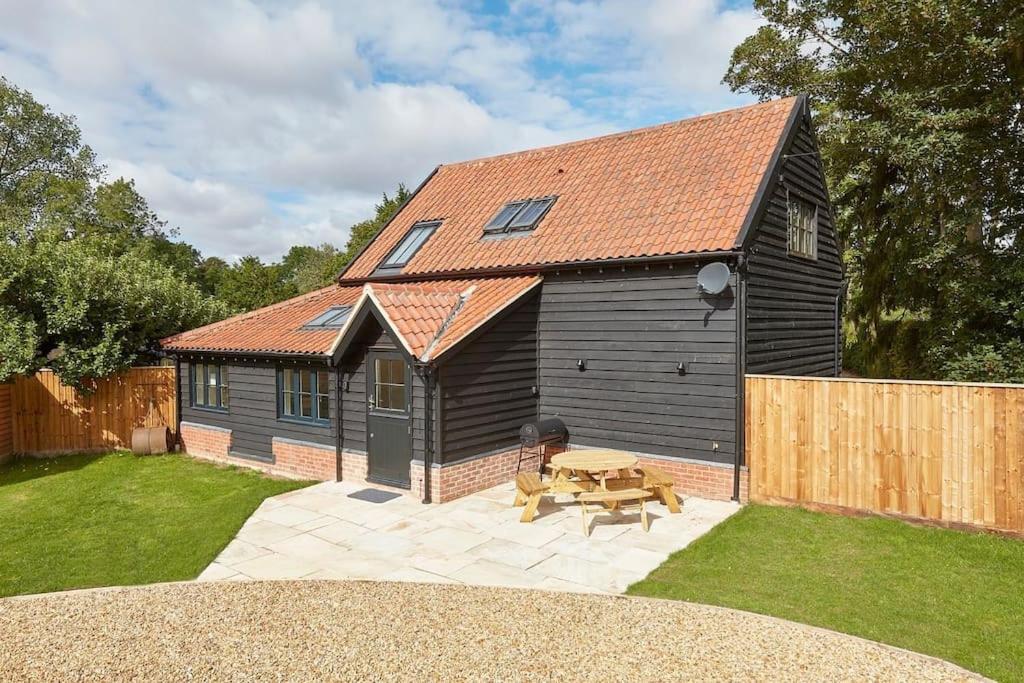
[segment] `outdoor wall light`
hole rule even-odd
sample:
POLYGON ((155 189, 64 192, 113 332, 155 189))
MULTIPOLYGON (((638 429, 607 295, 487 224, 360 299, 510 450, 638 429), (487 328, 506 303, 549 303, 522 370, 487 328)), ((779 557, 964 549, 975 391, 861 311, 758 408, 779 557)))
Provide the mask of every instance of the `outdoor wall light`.
POLYGON ((582 372, 586 370, 586 360, 582 359, 578 359, 576 363, 576 365, 579 371, 582 372))
POLYGON ((687 375, 687 369, 684 361, 679 361, 676 367, 677 373, 680 375, 687 375))

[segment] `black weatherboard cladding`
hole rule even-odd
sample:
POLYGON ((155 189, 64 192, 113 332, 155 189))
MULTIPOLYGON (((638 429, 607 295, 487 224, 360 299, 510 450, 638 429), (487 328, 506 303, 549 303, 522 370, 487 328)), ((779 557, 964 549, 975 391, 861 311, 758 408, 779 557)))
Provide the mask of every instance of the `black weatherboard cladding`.
POLYGON ((781 178, 774 179, 763 213, 748 241, 747 310, 746 338, 747 352, 746 370, 750 373, 831 376, 840 366, 835 333, 836 301, 843 278, 840 256, 817 149, 807 118, 803 116, 781 166, 781 178), (787 192, 818 206, 818 257, 816 261, 789 255, 787 245, 787 192))
POLYGON ((736 334, 735 275, 729 288, 719 296, 701 296, 697 291, 696 272, 706 261, 625 269, 609 268, 547 274, 543 285, 539 315, 540 416, 564 419, 573 443, 668 456, 731 463, 736 445, 736 334), (585 370, 578 369, 577 360, 584 360, 585 370), (683 374, 676 368, 684 362, 683 374))
POLYGON ((466 344, 450 361, 442 365, 440 378, 443 425, 441 454, 445 463, 519 444, 518 433, 521 426, 537 418, 538 402, 533 390, 537 383, 537 321, 539 298, 537 294, 530 294, 525 301, 517 304, 482 334, 466 344))
MULTIPOLYGON (((367 352, 370 348, 389 349, 399 349, 398 345, 392 337, 381 328, 374 318, 370 317, 366 321, 363 328, 341 361, 342 379, 342 411, 341 418, 343 430, 341 447, 344 451, 362 453, 367 452, 367 433, 366 424, 368 395, 367 378, 367 352)), ((411 382, 412 401, 411 422, 413 441, 413 459, 423 460, 424 419, 425 415, 425 387, 423 377, 414 367, 411 382)))
MULTIPOLYGON (((227 413, 196 408, 191 405, 191 389, 189 382, 191 358, 183 358, 179 375, 182 419, 188 422, 219 427, 232 430, 232 450, 234 454, 268 460, 273 458, 272 437, 279 437, 331 446, 335 445, 336 433, 334 416, 337 410, 337 393, 332 371, 325 364, 292 364, 282 360, 281 364, 266 361, 244 362, 219 361, 228 367, 228 383, 230 394, 229 408, 227 413), (277 419, 277 387, 276 370, 279 366, 316 370, 327 370, 331 373, 329 396, 332 418, 330 424, 322 426, 277 419)), ((209 362, 218 362, 217 358, 211 358, 209 362)))

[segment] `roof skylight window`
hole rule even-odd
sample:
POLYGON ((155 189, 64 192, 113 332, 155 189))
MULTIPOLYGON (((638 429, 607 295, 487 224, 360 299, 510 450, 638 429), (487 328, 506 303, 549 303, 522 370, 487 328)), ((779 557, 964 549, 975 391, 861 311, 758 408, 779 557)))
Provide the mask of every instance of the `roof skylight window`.
POLYGON ((307 323, 303 327, 307 329, 338 329, 342 328, 352 312, 352 306, 333 306, 307 323))
POLYGON ((397 269, 406 265, 440 225, 440 221, 416 222, 410 229, 406 235, 381 263, 379 269, 397 269))
POLYGON ((485 234, 495 234, 533 230, 553 204, 557 197, 551 196, 537 199, 515 201, 504 205, 484 228, 485 234))

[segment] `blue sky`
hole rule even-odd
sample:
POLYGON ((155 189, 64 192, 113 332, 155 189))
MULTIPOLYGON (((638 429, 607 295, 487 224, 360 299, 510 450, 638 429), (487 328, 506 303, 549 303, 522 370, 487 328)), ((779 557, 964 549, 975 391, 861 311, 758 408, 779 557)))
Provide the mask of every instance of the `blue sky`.
POLYGON ((345 243, 349 225, 370 215, 375 200, 401 182, 413 187, 437 164, 633 128, 744 104, 751 98, 731 93, 720 82, 733 47, 761 23, 748 3, 719 0, 512 0, 375 0, 371 2, 136 1, 0 0, 0 73, 58 111, 73 114, 112 177, 131 177, 159 215, 206 254, 233 259, 250 252, 274 260, 293 244, 345 243))

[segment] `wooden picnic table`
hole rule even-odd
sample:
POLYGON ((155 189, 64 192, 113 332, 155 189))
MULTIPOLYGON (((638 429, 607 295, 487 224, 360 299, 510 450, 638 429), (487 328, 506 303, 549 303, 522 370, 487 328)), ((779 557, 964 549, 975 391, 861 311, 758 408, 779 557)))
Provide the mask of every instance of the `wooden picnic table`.
POLYGON ((634 477, 631 469, 637 465, 639 459, 634 455, 625 452, 605 449, 586 449, 562 452, 551 457, 552 479, 550 486, 551 492, 575 494, 592 491, 596 488, 607 490, 607 472, 617 471, 619 478, 625 480, 634 477))

